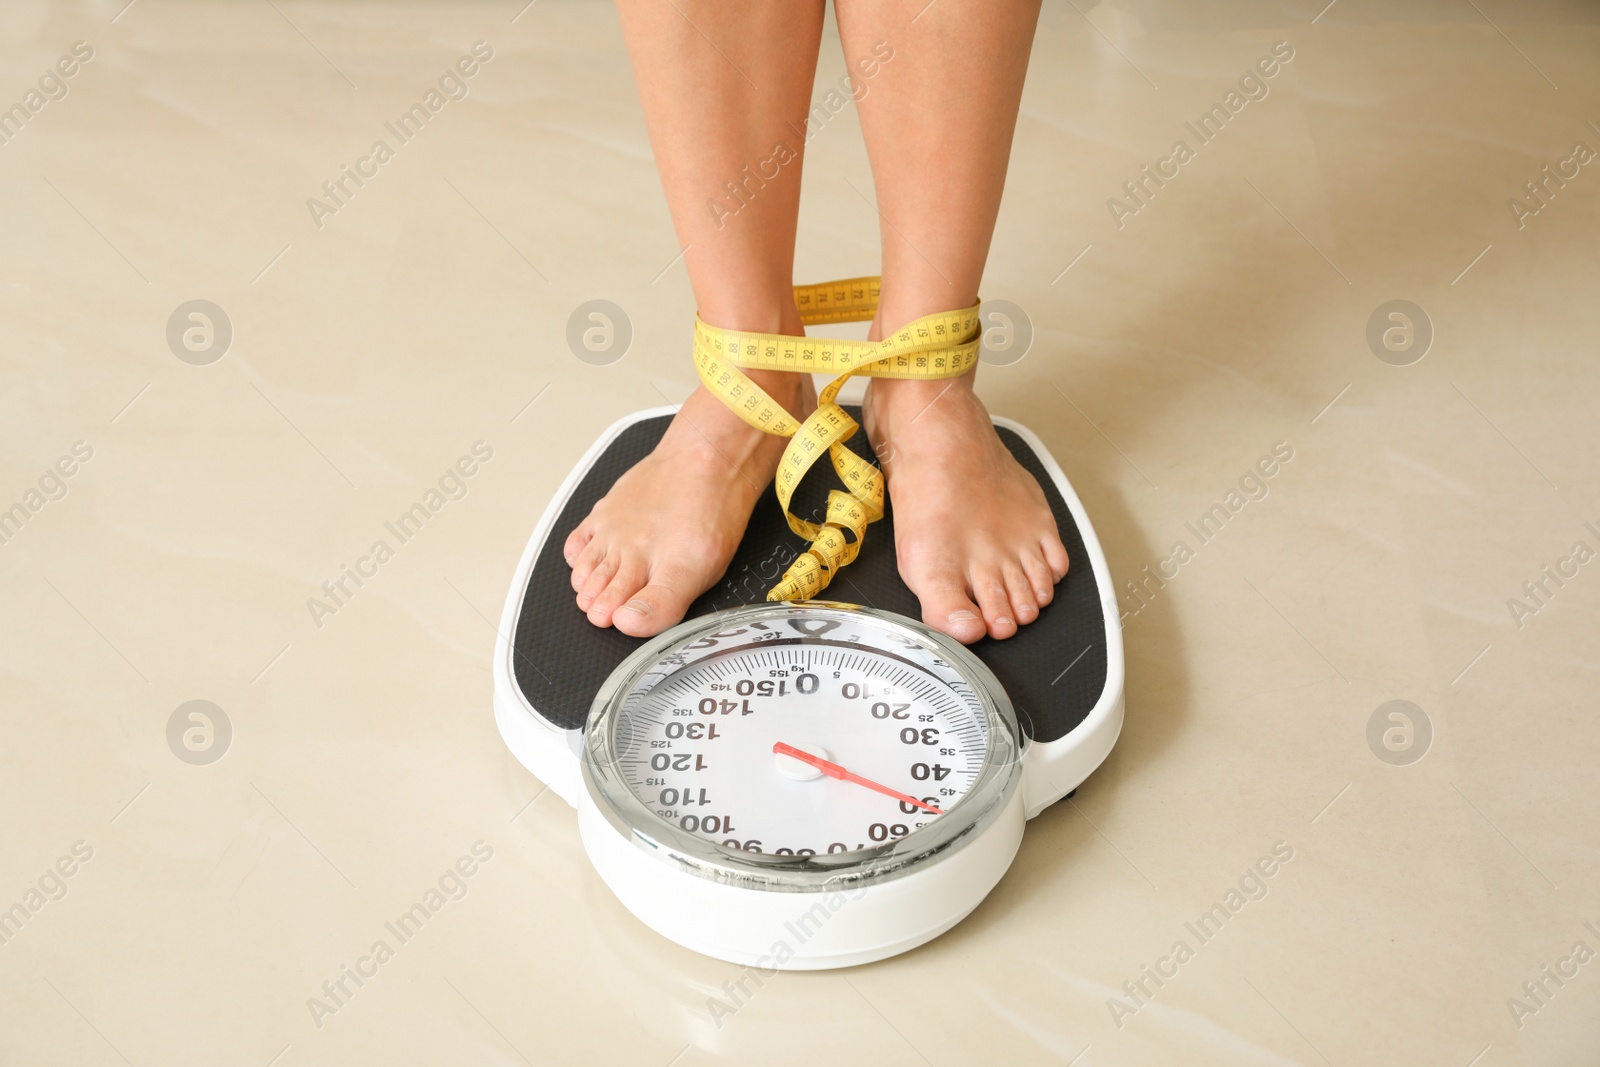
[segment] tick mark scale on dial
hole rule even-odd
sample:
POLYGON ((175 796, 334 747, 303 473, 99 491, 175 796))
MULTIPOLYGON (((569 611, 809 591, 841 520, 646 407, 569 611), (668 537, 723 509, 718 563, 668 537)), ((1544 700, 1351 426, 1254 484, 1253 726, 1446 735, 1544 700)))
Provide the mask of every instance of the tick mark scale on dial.
POLYGON ((814 767, 830 777, 854 783, 935 814, 942 815, 942 810, 916 798, 856 774, 839 765, 815 756, 782 742, 776 742, 773 747, 774 754, 787 756, 814 767))

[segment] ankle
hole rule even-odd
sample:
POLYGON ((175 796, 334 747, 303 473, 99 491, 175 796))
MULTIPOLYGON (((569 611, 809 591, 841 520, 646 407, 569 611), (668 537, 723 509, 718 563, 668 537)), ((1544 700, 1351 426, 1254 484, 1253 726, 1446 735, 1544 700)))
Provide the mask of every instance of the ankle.
MULTIPOLYGON (((734 294, 732 298, 708 301, 699 311, 700 319, 708 325, 731 331, 805 337, 805 327, 793 299, 792 289, 785 289, 781 298, 756 299, 747 294, 734 294)), ((743 373, 794 416, 803 417, 809 412, 814 391, 809 374, 745 368, 743 373)))
POLYGON ((925 380, 880 378, 871 380, 867 395, 867 405, 880 418, 895 419, 904 413, 913 418, 935 403, 961 402, 974 397, 975 368, 954 378, 925 380))
POLYGON ((892 287, 886 284, 881 291, 878 311, 872 322, 868 336, 870 340, 880 340, 919 318, 943 312, 965 309, 977 301, 977 296, 966 290, 959 291, 941 281, 935 284, 892 287))
POLYGON ((787 289, 779 296, 756 299, 744 294, 704 302, 698 312, 701 319, 709 325, 727 330, 798 336, 804 336, 805 330, 791 290, 787 289))
POLYGON ((815 405, 815 390, 809 374, 755 369, 744 369, 743 373, 795 418, 803 419, 815 405))
POLYGON ((747 424, 702 384, 681 407, 662 443, 680 458, 698 467, 718 468, 727 464, 740 471, 759 471, 780 454, 784 440, 764 433, 747 424))
MULTIPOLYGON (((719 397, 701 383, 680 409, 694 431, 684 435, 680 443, 696 449, 705 448, 741 465, 748 461, 765 462, 781 453, 787 442, 787 438, 763 432, 748 423, 719 397)), ((774 371, 747 370, 743 372, 795 419, 804 419, 815 406, 815 392, 809 375, 774 371)))

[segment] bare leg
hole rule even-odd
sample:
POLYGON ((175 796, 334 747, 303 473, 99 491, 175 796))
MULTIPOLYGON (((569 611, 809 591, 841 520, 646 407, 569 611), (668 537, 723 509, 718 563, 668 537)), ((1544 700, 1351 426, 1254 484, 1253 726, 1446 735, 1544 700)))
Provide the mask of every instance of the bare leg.
MULTIPOLYGON (((662 183, 702 318, 713 326, 789 334, 804 334, 791 294, 804 129, 823 23, 823 0, 764 0, 722 5, 707 0, 619 0, 618 5, 662 183)), ((655 451, 622 477, 564 545, 578 604, 592 623, 639 636, 655 634, 680 620, 691 601, 720 577, 737 547, 754 505, 772 477, 786 440, 753 431, 701 386, 685 403, 655 451)), ((808 376, 753 371, 749 375, 795 415, 804 416, 815 402, 808 376)))
MULTIPOLYGON (((889 47, 894 54, 867 83, 859 108, 882 219, 883 285, 875 338, 925 314, 969 306, 976 300, 1001 198, 1039 0, 935 0, 836 0, 846 58, 889 47)), ((874 381, 869 390, 865 425, 882 461, 896 520, 896 546, 903 579, 920 600, 925 622, 963 641, 1009 637, 1039 614, 1068 568, 1067 554, 1041 488, 1001 444, 969 374, 952 382, 874 381)))

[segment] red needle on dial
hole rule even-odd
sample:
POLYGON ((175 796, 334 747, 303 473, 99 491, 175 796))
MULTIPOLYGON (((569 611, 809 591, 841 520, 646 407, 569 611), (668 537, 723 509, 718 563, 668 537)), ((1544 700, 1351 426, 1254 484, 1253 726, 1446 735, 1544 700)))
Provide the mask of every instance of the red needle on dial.
POLYGON ((942 810, 918 799, 856 774, 843 767, 782 742, 776 742, 773 747, 773 753, 793 758, 807 764, 834 778, 855 783, 937 815, 943 815, 942 810))

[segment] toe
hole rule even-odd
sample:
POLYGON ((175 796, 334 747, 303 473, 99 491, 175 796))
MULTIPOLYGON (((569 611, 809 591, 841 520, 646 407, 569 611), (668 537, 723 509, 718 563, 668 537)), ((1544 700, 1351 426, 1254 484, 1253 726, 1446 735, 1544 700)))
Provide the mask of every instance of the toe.
POLYGON ((1013 636, 1017 629, 1017 623, 1013 617, 1008 592, 1002 575, 998 568, 986 567, 974 572, 971 584, 990 636, 997 639, 1004 639, 1013 636))
POLYGON ((1030 586, 1036 603, 1042 608, 1053 600, 1055 579, 1053 573, 1041 554, 1026 552, 1022 555, 1021 564, 1030 586))
POLYGON ((589 539, 570 561, 572 569, 571 582, 573 590, 577 592, 583 588, 594 570, 607 555, 606 546, 599 537, 589 539))
POLYGON ((1039 609, 1030 581, 1019 563, 1009 563, 1003 569, 1008 597, 1012 610, 1012 617, 1019 624, 1030 623, 1038 617, 1039 609))
POLYGON ((1069 561, 1067 552, 1059 537, 1049 535, 1041 539, 1040 544, 1045 560, 1057 582, 1064 578, 1068 571, 1069 561))
POLYGON ((594 597, 587 610, 588 617, 591 623, 603 627, 612 625, 614 612, 644 586, 648 575, 644 563, 636 558, 623 558, 618 561, 616 571, 600 592, 594 597))
POLYGON ((595 600, 610 582, 617 569, 617 561, 614 556, 600 561, 591 571, 587 579, 577 593, 576 601, 579 608, 587 613, 595 600))
POLYGON ((970 644, 982 638, 986 632, 986 627, 977 605, 965 593, 965 582, 958 571, 951 569, 927 578, 907 583, 919 597, 923 620, 926 625, 948 634, 964 644, 970 644))
POLYGON ((622 632, 635 637, 654 636, 681 620, 689 604, 687 576, 666 568, 651 576, 649 582, 621 604, 613 614, 613 625, 622 632))
POLYGON ((578 555, 592 541, 594 533, 588 522, 586 521, 579 524, 569 535, 564 543, 563 550, 563 558, 571 565, 575 565, 578 555))

